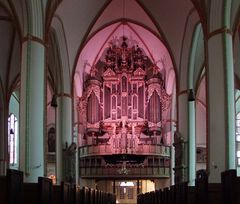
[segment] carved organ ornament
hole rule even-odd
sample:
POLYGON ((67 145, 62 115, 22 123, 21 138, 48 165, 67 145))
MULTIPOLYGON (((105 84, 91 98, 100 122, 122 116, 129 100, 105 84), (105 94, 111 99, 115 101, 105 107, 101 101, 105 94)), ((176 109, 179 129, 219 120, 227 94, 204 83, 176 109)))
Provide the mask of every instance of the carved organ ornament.
MULTIPOLYGON (((124 37, 121 40, 109 43, 109 47, 104 51, 102 57, 92 68, 89 74, 85 74, 85 79, 83 96, 79 100, 79 119, 84 128, 85 140, 90 137, 95 138, 95 144, 98 143, 110 144, 114 147, 123 149, 130 148, 134 148, 138 145, 147 141, 153 142, 156 144, 161 144, 164 125, 163 115, 169 108, 170 97, 166 92, 163 79, 159 70, 144 53, 143 49, 135 45, 128 47, 130 40, 124 37)), ((86 145, 92 145, 87 143, 86 145)))

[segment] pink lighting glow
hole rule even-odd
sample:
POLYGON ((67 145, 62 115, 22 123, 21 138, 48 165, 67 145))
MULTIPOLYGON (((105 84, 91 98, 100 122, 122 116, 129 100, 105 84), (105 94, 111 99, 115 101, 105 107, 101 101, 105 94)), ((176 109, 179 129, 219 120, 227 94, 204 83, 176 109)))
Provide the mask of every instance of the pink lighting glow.
MULTIPOLYGON (((124 24, 120 22, 106 27, 94 35, 87 43, 82 50, 77 63, 76 72, 79 75, 77 80, 82 80, 84 72, 89 73, 91 68, 99 59, 103 54, 104 50, 108 47, 110 41, 114 39, 118 39, 124 35, 134 43, 139 45, 143 49, 145 53, 151 60, 161 71, 166 76, 163 76, 165 80, 165 86, 167 90, 167 93, 171 95, 173 86, 175 79, 175 75, 173 71, 173 65, 168 51, 162 42, 156 36, 146 29, 141 26, 129 22, 124 24)), ((80 98, 82 91, 79 91, 83 88, 79 81, 76 81, 75 86, 77 93, 80 98)))

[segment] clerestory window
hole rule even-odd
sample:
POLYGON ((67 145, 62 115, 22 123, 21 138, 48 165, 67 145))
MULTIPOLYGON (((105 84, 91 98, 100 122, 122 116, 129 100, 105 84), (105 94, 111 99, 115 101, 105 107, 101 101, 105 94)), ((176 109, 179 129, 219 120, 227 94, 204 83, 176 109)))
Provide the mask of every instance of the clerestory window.
POLYGON ((17 142, 18 136, 17 138, 18 130, 18 121, 15 115, 11 113, 8 119, 8 144, 9 160, 9 164, 13 166, 17 164, 17 146, 18 140, 17 142))

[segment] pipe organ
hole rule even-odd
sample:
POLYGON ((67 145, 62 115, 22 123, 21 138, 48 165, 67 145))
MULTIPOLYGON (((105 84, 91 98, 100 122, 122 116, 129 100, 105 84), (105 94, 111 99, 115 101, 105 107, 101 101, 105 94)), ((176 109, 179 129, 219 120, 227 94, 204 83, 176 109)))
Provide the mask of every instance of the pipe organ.
POLYGON ((163 145, 164 128, 165 124, 164 116, 168 110, 170 101, 170 97, 166 92, 162 75, 159 68, 145 55, 144 50, 127 38, 123 38, 110 42, 109 47, 105 49, 101 57, 90 70, 90 73, 85 73, 83 94, 79 101, 79 119, 81 126, 82 135, 85 135, 81 138, 80 147, 91 147, 96 148, 104 146, 104 151, 99 151, 94 155, 119 155, 140 154, 147 155, 148 153, 144 145, 152 146, 163 145))

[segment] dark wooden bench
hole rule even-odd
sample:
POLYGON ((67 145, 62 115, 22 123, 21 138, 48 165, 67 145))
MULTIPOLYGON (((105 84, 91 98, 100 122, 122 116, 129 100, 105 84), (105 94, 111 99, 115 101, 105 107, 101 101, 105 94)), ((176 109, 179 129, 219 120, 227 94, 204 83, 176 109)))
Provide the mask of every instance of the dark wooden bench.
POLYGON ((23 194, 23 203, 26 204, 34 204, 32 203, 41 204, 52 204, 52 197, 53 193, 52 188, 52 180, 47 178, 41 177, 38 178, 38 183, 24 183, 23 188, 24 193, 23 194))
POLYGON ((0 198, 1 202, 5 204, 6 202, 7 204, 7 178, 4 176, 0 176, 0 198))
POLYGON ((61 186, 57 185, 53 185, 52 193, 54 194, 52 196, 53 204, 61 204, 61 186))
POLYGON ((0 195, 1 203, 8 204, 22 204, 23 186, 23 173, 20 171, 9 169, 7 171, 7 176, 1 176, 0 179, 0 195))

